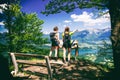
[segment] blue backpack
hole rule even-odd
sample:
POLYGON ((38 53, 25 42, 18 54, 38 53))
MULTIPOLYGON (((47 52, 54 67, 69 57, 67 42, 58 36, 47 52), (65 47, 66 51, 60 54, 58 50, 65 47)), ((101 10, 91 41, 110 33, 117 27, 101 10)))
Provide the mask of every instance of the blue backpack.
POLYGON ((50 39, 51 41, 55 41, 56 40, 55 35, 56 33, 55 32, 51 32, 50 35, 50 39))

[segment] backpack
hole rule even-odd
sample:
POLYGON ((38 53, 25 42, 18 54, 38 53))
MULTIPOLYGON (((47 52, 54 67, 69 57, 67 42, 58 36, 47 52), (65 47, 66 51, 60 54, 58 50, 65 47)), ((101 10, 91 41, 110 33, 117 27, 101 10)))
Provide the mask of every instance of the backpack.
POLYGON ((51 32, 50 35, 50 39, 51 41, 55 41, 56 38, 55 37, 56 32, 55 34, 55 32, 51 32))
POLYGON ((63 42, 66 43, 67 43, 71 41, 71 35, 70 37, 69 33, 64 33, 64 35, 63 42))

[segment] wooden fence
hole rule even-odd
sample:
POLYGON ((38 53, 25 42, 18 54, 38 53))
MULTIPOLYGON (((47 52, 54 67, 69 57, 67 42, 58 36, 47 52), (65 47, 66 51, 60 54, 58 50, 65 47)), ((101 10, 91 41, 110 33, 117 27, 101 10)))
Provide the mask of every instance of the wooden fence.
POLYGON ((18 65, 18 63, 27 64, 38 66, 42 66, 47 67, 48 72, 48 76, 49 76, 51 80, 53 78, 52 73, 50 61, 49 62, 49 57, 47 56, 34 54, 30 54, 18 53, 10 53, 11 58, 14 66, 14 71, 11 72, 14 73, 16 75, 17 74, 19 70, 18 65), (33 63, 29 61, 25 60, 20 60, 15 57, 28 57, 29 58, 30 57, 35 58, 44 59, 46 63, 47 64, 39 63, 40 64, 33 63))

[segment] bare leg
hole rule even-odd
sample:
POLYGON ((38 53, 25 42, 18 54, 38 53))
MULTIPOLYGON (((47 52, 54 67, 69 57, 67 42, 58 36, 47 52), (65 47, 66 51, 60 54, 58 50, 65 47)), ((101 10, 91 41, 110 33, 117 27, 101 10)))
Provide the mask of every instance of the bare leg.
POLYGON ((78 52, 79 48, 77 43, 76 45, 75 52, 75 60, 77 60, 76 57, 78 56, 78 52))
POLYGON ((65 63, 66 61, 66 50, 67 49, 63 48, 63 59, 65 63))
POLYGON ((50 58, 52 55, 52 51, 54 50, 54 46, 53 48, 52 46, 49 54, 50 58))
POLYGON ((55 47, 55 57, 57 57, 58 51, 58 47, 55 47))
POLYGON ((52 50, 50 50, 49 56, 51 57, 52 54, 52 50))
POLYGON ((71 54, 70 51, 71 53, 71 48, 68 48, 68 61, 70 61, 71 54))

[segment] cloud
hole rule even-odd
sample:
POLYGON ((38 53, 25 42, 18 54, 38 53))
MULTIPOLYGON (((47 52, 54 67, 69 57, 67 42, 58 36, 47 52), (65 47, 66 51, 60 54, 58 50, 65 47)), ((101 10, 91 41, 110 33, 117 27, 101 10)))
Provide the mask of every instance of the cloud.
POLYGON ((43 31, 44 34, 49 34, 51 33, 47 31, 43 31))
MULTIPOLYGON (((94 14, 92 13, 88 13, 85 11, 80 15, 72 14, 71 17, 72 18, 74 22, 83 22, 85 26, 94 26, 100 24, 98 25, 108 22, 109 22, 111 21, 107 18, 103 16, 102 16, 96 19, 92 17, 94 17, 94 14)), ((107 16, 109 16, 109 14, 104 15, 107 16)))
POLYGON ((2 22, 0 22, 0 25, 4 25, 4 23, 2 22))
POLYGON ((64 29, 67 25, 63 25, 64 29))
MULTIPOLYGON (((1 7, 5 8, 6 4, 0 4, 0 8, 1 7)), ((0 13, 2 13, 2 9, 0 9, 0 13)))
POLYGON ((73 21, 67 20, 65 20, 64 23, 71 23, 73 21))

